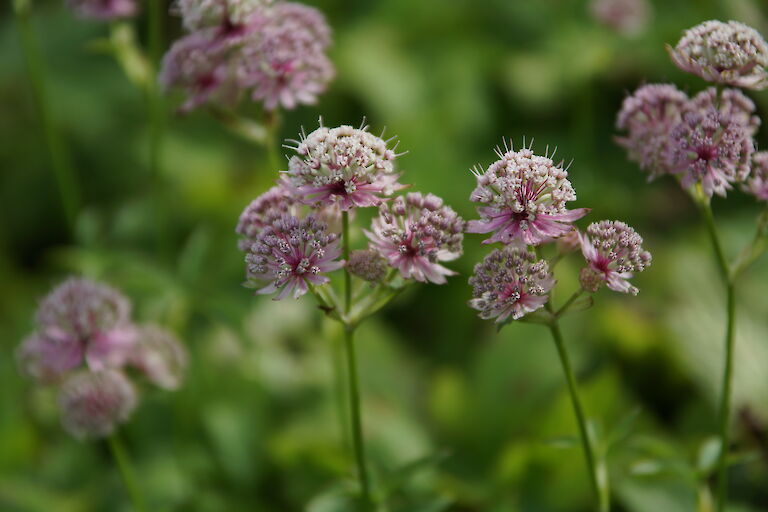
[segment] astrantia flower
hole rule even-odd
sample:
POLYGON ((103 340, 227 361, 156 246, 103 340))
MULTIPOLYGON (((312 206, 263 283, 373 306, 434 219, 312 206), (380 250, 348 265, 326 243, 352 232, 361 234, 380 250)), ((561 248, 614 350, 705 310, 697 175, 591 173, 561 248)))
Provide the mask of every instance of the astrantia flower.
POLYGON ((257 235, 262 229, 284 214, 297 215, 297 209, 298 201, 286 187, 277 184, 259 196, 250 203, 241 214, 235 231, 242 237, 238 243, 238 247, 245 252, 254 241, 257 235))
POLYGON ((762 151, 753 153, 752 160, 752 167, 749 179, 744 185, 744 190, 753 195, 759 200, 768 201, 768 151, 762 151))
POLYGON ((639 164, 640 168, 649 172, 649 181, 662 174, 670 172, 669 152, 670 148, 670 131, 681 119, 681 114, 688 102, 688 97, 673 85, 667 84, 649 84, 641 87, 625 99, 617 118, 617 128, 628 133, 624 136, 617 138, 617 142, 627 149, 629 159, 639 164))
POLYGON ((326 53, 330 40, 330 30, 322 13, 316 9, 298 3, 279 2, 264 12, 264 18, 257 23, 252 43, 243 47, 243 84, 251 90, 252 99, 262 101, 266 110, 273 110, 279 106, 291 110, 299 104, 315 104, 318 95, 324 91, 336 72, 326 53))
POLYGON ((365 127, 358 129, 348 126, 329 128, 322 126, 307 136, 302 136, 293 149, 299 154, 290 158, 287 174, 288 181, 297 195, 307 204, 320 205, 337 205, 345 211, 355 207, 377 206, 396 190, 403 187, 397 181, 399 175, 394 172, 395 149, 387 147, 387 142, 367 132, 365 127))
POLYGON ((324 224, 318 221, 311 215, 302 220, 289 215, 283 215, 261 230, 249 248, 245 259, 247 266, 247 286, 258 287, 257 294, 265 294, 279 292, 275 300, 281 299, 292 293, 295 299, 307 292, 310 284, 319 285, 328 282, 329 278, 323 274, 341 268, 345 262, 336 260, 341 254, 337 235, 328 233, 324 224))
POLYGON ((127 421, 137 405, 137 397, 135 389, 128 379, 121 372, 113 370, 106 370, 98 372, 82 371, 69 377, 62 386, 59 397, 59 406, 61 411, 63 426, 70 434, 79 439, 106 437, 112 433, 118 425, 127 421))
POLYGON ((405 197, 399 196, 390 204, 381 204, 379 215, 372 221, 372 231, 364 231, 371 242, 371 247, 388 259, 390 265, 398 269, 404 278, 425 282, 429 281, 438 284, 446 283, 445 277, 456 274, 437 262, 454 260, 461 255, 465 222, 449 207, 443 205, 443 200, 431 194, 409 193, 405 197))
POLYGON ((619 33, 626 36, 635 36, 644 31, 647 26, 651 12, 651 7, 647 0, 592 0, 590 4, 590 12, 595 19, 619 33))
POLYGON ((182 17, 184 27, 191 32, 205 28, 218 27, 229 27, 233 28, 245 25, 250 17, 270 1, 266 0, 178 0, 174 7, 182 17))
POLYGON ((555 164, 549 157, 535 155, 528 147, 516 151, 510 149, 504 154, 497 150, 501 159, 490 165, 484 173, 476 172, 477 186, 470 196, 471 201, 486 205, 477 209, 482 219, 469 221, 467 231, 471 233, 494 233, 485 243, 499 242, 520 247, 545 243, 569 232, 572 227, 570 223, 586 215, 590 209, 567 210, 565 204, 576 199, 576 195, 567 177, 569 173, 559 164, 555 164))
POLYGON ((768 64, 768 46, 760 34, 752 28, 742 23, 734 21, 724 22, 713 20, 704 22, 686 31, 676 47, 666 46, 674 63, 682 70, 695 74, 708 81, 718 83, 759 90, 768 86, 768 73, 765 68, 768 64))
POLYGON ((387 260, 378 252, 374 250, 355 250, 350 253, 349 260, 346 264, 347 270, 352 274, 366 281, 374 283, 383 280, 389 267, 387 260))
POLYGON ((580 234, 582 252, 588 264, 587 268, 582 271, 581 278, 582 287, 586 290, 592 292, 597 290, 600 281, 605 282, 608 288, 618 292, 637 294, 639 290, 630 284, 628 280, 633 277, 634 273, 641 272, 651 264, 651 254, 642 248, 643 239, 637 234, 633 228, 622 222, 604 220, 590 225, 587 229, 585 234, 580 234))
POLYGON ((130 303, 124 296, 111 287, 85 279, 71 278, 55 288, 42 302, 37 313, 38 331, 25 340, 20 349, 19 358, 23 368, 32 376, 44 381, 53 380, 85 361, 91 369, 98 370, 108 367, 117 367, 124 364, 135 343, 135 331, 130 321, 130 303))
POLYGON ((683 116, 683 120, 672 130, 670 138, 670 155, 673 172, 682 175, 681 183, 684 188, 688 188, 700 182, 704 194, 710 198, 714 193, 722 196, 726 196, 726 191, 732 188, 731 183, 743 181, 749 173, 751 157, 754 149, 754 143, 750 134, 750 128, 739 122, 737 117, 724 114, 713 106, 707 109, 699 109, 687 112, 683 116))
POLYGON ((232 105, 240 98, 243 88, 241 81, 243 64, 237 54, 239 50, 234 42, 224 42, 217 40, 215 29, 204 29, 188 35, 176 41, 164 57, 159 76, 159 82, 164 89, 180 88, 186 92, 188 98, 181 108, 185 113, 206 103, 232 105))
POLYGON ((67 0, 67 4, 75 13, 80 18, 106 21, 133 16, 137 13, 138 9, 136 0, 67 0))
POLYGON ((178 389, 181 384, 187 364, 187 353, 182 343, 171 332, 158 326, 150 325, 140 327, 137 331, 137 346, 130 356, 129 364, 143 373, 149 381, 161 388, 169 390, 178 389))
POLYGON ((549 299, 548 294, 555 283, 545 260, 537 260, 534 254, 523 249, 507 247, 493 251, 475 266, 474 274, 468 282, 473 288, 473 298, 469 302, 470 307, 480 311, 479 316, 484 319, 495 318, 497 323, 502 323, 508 318, 518 319, 542 307, 549 299))

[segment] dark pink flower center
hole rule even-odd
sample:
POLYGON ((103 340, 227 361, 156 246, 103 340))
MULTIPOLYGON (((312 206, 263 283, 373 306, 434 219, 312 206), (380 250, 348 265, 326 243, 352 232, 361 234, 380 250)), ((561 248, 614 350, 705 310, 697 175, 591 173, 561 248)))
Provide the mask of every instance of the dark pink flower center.
POLYGON ((709 161, 717 158, 718 150, 716 146, 702 146, 697 148, 696 149, 696 154, 698 159, 706 161, 709 161))

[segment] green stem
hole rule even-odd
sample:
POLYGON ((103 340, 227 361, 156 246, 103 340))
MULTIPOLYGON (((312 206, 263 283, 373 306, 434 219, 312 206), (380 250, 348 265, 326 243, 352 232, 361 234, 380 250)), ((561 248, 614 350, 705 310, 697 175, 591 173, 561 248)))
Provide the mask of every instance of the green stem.
POLYGON ((114 459, 119 469, 123 482, 133 506, 135 512, 145 512, 145 508, 141 494, 136 483, 135 473, 126 450, 116 432, 108 438, 108 443, 114 459))
POLYGON ((602 479, 597 471, 597 466, 595 462, 594 451, 592 447, 585 417, 576 386, 576 381, 570 361, 557 320, 552 320, 549 325, 552 336, 556 345, 567 383, 573 408, 577 419, 582 444, 594 492, 598 500, 600 512, 607 512, 610 508, 610 494, 601 490, 608 487, 599 485, 601 480, 607 480, 607 474, 602 479))
POLYGON ((347 363, 347 375, 348 379, 350 411, 352 426, 352 438, 362 501, 365 510, 372 510, 372 506, 363 439, 357 366, 354 339, 354 326, 344 325, 344 341, 347 363))
POLYGON ((720 450, 718 464, 717 512, 721 512, 726 509, 728 484, 727 459, 730 442, 730 423, 731 401, 733 382, 733 362, 735 338, 736 305, 735 300, 735 284, 717 232, 711 207, 709 201, 705 201, 700 204, 700 208, 716 257, 718 268, 726 288, 726 311, 727 319, 725 341, 725 360, 721 388, 719 416, 720 450))
POLYGON ((556 318, 560 316, 567 311, 570 306, 584 293, 584 289, 580 288, 574 292, 568 300, 559 308, 555 314, 556 318))
MULTIPOLYGON (((342 211, 342 257, 345 261, 349 261, 349 216, 347 211, 342 211)), ((345 314, 349 313, 351 306, 351 294, 352 296, 351 276, 345 265, 344 272, 344 284, 345 282, 344 291, 345 291, 344 302, 345 314)))
POLYGON ((32 91, 44 133, 50 155, 52 168, 57 183, 66 220, 70 231, 74 231, 76 216, 80 207, 81 195, 67 148, 56 124, 50 104, 46 85, 48 81, 46 71, 41 52, 31 19, 31 2, 23 0, 14 0, 14 11, 16 15, 22 49, 25 57, 32 91))

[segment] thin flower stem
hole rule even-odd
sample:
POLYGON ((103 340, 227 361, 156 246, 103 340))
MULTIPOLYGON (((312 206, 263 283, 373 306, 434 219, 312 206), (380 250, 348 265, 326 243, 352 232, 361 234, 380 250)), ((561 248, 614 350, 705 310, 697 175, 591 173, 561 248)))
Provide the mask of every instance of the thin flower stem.
POLYGON ((111 452, 120 472, 122 480, 133 506, 135 512, 144 512, 145 510, 143 499, 136 483, 135 473, 128 454, 117 433, 113 433, 108 439, 108 442, 111 452))
MULTIPOLYGON (((347 211, 342 211, 342 257, 345 261, 349 261, 349 215, 347 211)), ((344 290, 345 294, 344 301, 345 314, 349 313, 351 306, 351 295, 352 290, 351 281, 351 276, 345 265, 344 270, 344 290)))
POLYGON ((367 472, 365 451, 363 439, 357 366, 354 339, 354 326, 344 325, 344 341, 347 363, 347 375, 348 379, 350 411, 352 426, 352 436, 353 446, 360 486, 361 497, 364 510, 372 510, 372 506, 369 481, 367 472))
POLYGON ((735 284, 717 232, 710 203, 707 201, 700 204, 700 208, 715 254, 719 270, 726 289, 726 313, 727 319, 725 341, 725 358, 721 389, 719 416, 720 450, 718 462, 717 512, 725 511, 728 487, 727 459, 730 443, 730 425, 731 399, 733 383, 733 362, 735 338, 736 305, 735 300, 735 284))
POLYGON ((599 484, 601 480, 598 474, 592 445, 590 439, 585 416, 577 390, 576 381, 569 358, 557 320, 553 319, 549 324, 550 331, 556 345, 567 383, 573 408, 578 422, 581 440, 594 492, 598 500, 600 512, 606 512, 610 510, 610 493, 600 490, 604 487, 599 484))
POLYGON ((21 45, 27 65, 31 88, 40 118, 51 159, 51 164, 59 191, 66 220, 70 231, 74 231, 76 217, 80 207, 81 195, 67 147, 61 135, 53 115, 47 91, 47 75, 41 52, 31 19, 31 0, 13 0, 14 10, 16 15, 21 45))
POLYGON ((555 313, 555 317, 559 317, 568 310, 568 309, 584 292, 583 288, 579 288, 576 292, 574 292, 571 296, 555 313))

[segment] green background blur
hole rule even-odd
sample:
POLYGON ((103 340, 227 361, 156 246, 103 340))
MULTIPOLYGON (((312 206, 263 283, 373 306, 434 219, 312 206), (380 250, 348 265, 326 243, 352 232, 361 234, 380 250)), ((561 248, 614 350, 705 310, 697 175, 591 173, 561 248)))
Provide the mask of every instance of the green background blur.
MULTIPOLYGON (((14 362, 15 347, 32 328, 37 300, 69 273, 81 273, 115 284, 134 300, 137 318, 169 325, 184 340, 192 356, 185 386, 175 394, 146 390, 131 422, 122 431, 152 510, 310 512, 340 512, 354 480, 333 377, 339 354, 339 330, 320 316, 311 298, 274 302, 240 286, 244 271, 234 229, 240 210, 277 177, 262 149, 230 133, 206 112, 172 116, 177 98, 170 98, 161 179, 152 181, 148 169, 146 108, 141 93, 130 84, 112 58, 90 50, 90 42, 108 34, 108 25, 77 21, 58 0, 35 4, 34 20, 50 76, 50 99, 73 159, 85 202, 74 236, 67 230, 8 1, 0 10, 0 511, 121 511, 131 509, 105 445, 73 441, 59 426, 54 393, 21 378, 14 362), (164 207, 158 216, 152 202, 159 196, 164 207)), ((708 18, 738 18, 766 33, 766 3, 658 0, 649 30, 630 40, 592 21, 584 2, 572 0, 329 0, 307 2, 324 10, 336 36, 331 55, 339 74, 317 106, 300 108, 284 115, 280 137, 294 138, 302 126, 357 124, 366 115, 373 131, 399 135, 404 182, 441 196, 466 218, 476 217, 468 197, 475 183, 468 168, 491 163, 502 137, 535 139, 534 150, 558 146, 558 157, 573 161, 569 175, 579 197, 574 206, 594 209, 579 225, 603 218, 624 220, 639 229, 655 259, 652 267, 634 281, 642 291, 637 298, 600 291, 593 309, 566 318, 563 328, 578 369, 585 405, 602 440, 613 440, 608 459, 617 511, 648 512, 707 511, 705 483, 709 473, 722 354, 724 295, 695 209, 671 179, 649 183, 612 140, 614 117, 625 94, 644 82, 672 81, 693 94, 705 84, 675 69, 663 47, 677 41, 682 30, 708 18)), ((487 251, 476 234, 466 236, 465 256, 451 265, 462 274, 443 286, 416 285, 360 329, 358 338, 367 447, 378 489, 391 488, 391 511, 588 511, 593 499, 555 349, 544 328, 516 323, 498 333, 466 306, 470 269, 487 251)), ((768 264, 762 260, 740 286, 734 421, 738 460, 731 472, 733 511, 768 511, 768 303, 765 299, 768 264)), ((713 203, 731 255, 751 237, 759 205, 735 192, 713 203)), ((574 288, 579 258, 568 259, 557 270, 564 289, 574 288)), ((165 25, 168 41, 180 35, 179 19, 168 16, 165 25)), ((750 94, 768 115, 768 92, 750 94)), ((137 19, 142 38, 146 19, 137 19)), ((758 144, 768 143, 763 127, 758 144)))

